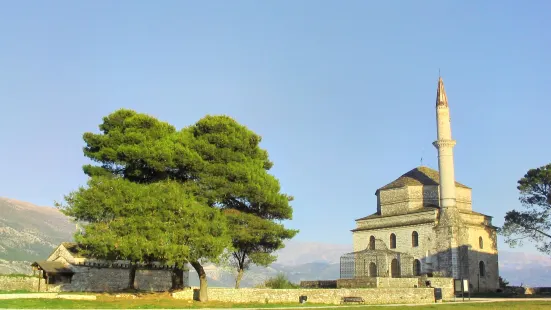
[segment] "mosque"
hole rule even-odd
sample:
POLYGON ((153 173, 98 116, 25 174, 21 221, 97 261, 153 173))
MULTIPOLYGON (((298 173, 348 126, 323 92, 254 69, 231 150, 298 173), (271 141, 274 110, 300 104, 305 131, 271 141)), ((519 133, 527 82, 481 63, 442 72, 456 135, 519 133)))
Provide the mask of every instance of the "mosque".
POLYGON ((347 255, 355 260, 352 265, 341 262, 341 278, 374 277, 386 277, 401 278, 422 276, 461 279, 469 279, 471 291, 495 291, 498 287, 498 259, 496 227, 491 224, 492 217, 472 210, 471 187, 455 181, 453 149, 456 143, 452 138, 450 115, 450 109, 441 76, 438 82, 436 101, 437 140, 432 143, 438 151, 438 161, 439 171, 423 166, 411 170, 376 191, 377 209, 375 213, 356 220, 356 228, 352 230, 354 252, 347 255))

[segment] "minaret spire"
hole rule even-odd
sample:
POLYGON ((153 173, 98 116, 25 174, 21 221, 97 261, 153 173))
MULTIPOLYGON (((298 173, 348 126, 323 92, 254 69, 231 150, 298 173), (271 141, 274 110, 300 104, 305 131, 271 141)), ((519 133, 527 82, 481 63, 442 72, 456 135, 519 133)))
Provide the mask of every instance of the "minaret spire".
POLYGON ((455 183, 453 151, 456 141, 452 139, 451 130, 450 111, 442 77, 439 77, 438 83, 436 103, 437 129, 437 140, 433 144, 438 150, 439 175, 440 179, 440 204, 441 208, 445 208, 456 207, 455 183))
POLYGON ((437 106, 442 105, 448 107, 448 102, 445 90, 443 81, 441 77, 439 77, 437 92, 436 105, 437 106))

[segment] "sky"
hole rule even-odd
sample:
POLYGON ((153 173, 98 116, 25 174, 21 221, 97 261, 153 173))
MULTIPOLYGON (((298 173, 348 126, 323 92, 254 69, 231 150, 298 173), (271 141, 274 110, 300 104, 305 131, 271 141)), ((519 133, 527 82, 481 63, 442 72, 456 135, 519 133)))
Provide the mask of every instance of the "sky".
MULTIPOLYGON (((439 70, 444 81, 451 111, 457 181, 473 188, 473 210, 493 216, 494 225, 501 226, 506 210, 519 208, 517 182, 527 170, 551 163, 551 146, 549 142, 551 103, 551 1, 504 1, 352 1, 291 0, 241 1, 1 1, 0 6, 0 195, 49 207, 86 182, 81 166, 87 162, 82 153, 84 132, 97 132, 103 117, 123 107, 152 115, 179 128, 191 125, 206 115, 227 114, 263 137, 262 146, 275 164, 271 172, 280 180, 283 192, 295 196, 293 220, 285 224, 300 231, 295 241, 352 244, 353 220, 376 212, 375 190, 421 164, 437 169, 437 151, 431 144, 436 138, 435 101, 439 70)), ((499 250, 510 249, 500 241, 499 250)), ((529 245, 516 251, 534 250, 529 245)))

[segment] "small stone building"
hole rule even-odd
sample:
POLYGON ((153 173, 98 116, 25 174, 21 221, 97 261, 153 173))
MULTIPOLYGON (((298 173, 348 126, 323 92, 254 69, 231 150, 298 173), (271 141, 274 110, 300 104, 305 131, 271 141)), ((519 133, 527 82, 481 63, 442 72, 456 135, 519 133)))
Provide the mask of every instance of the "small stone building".
POLYGON ((353 231, 353 253, 346 254, 341 261, 341 270, 346 277, 371 277, 376 276, 399 277, 420 276, 425 275, 468 279, 473 291, 495 291, 498 287, 498 258, 496 228, 492 224, 492 217, 472 210, 472 189, 455 181, 453 151, 456 142, 451 137, 451 126, 448 102, 441 77, 438 83, 436 106, 437 126, 437 139, 433 144, 438 150, 439 171, 424 166, 416 167, 376 191, 377 205, 376 212, 356 220, 356 227, 353 231))
MULTIPOLYGON (((95 259, 82 255, 76 243, 65 242, 59 245, 45 261, 37 261, 32 264, 34 270, 39 272, 43 279, 46 286, 40 290, 45 291, 97 291, 106 292, 123 290, 127 288, 130 274, 129 262, 124 260, 103 260, 95 259)), ((166 291, 170 289, 172 284, 172 266, 155 263, 139 266, 135 278, 135 286, 137 290, 154 291, 166 291)), ((184 286, 189 286, 189 270, 186 266, 183 273, 184 286)))

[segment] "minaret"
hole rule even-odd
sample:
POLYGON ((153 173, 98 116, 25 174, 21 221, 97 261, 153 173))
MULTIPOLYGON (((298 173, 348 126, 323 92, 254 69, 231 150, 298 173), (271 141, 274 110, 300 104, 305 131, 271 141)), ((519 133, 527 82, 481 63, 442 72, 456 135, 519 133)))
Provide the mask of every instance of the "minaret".
POLYGON ((438 150, 440 202, 440 211, 438 225, 435 227, 437 232, 437 247, 439 254, 439 268, 447 271, 447 275, 457 279, 461 275, 459 266, 461 265, 458 247, 460 245, 461 225, 456 202, 456 197, 454 168, 453 151, 456 141, 452 139, 451 130, 450 112, 442 78, 439 76, 436 103, 437 129, 437 139, 433 144, 438 150))
POLYGON ((438 149, 438 158, 440 185, 440 207, 442 208, 442 212, 445 213, 445 208, 456 208, 455 182, 454 170, 453 149, 457 141, 452 140, 450 114, 447 98, 442 78, 440 76, 438 84, 436 103, 437 129, 437 140, 432 144, 438 149))

